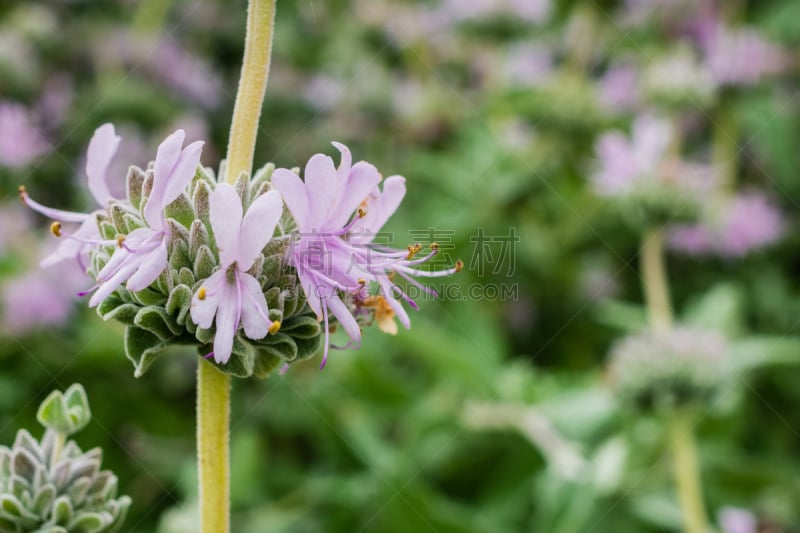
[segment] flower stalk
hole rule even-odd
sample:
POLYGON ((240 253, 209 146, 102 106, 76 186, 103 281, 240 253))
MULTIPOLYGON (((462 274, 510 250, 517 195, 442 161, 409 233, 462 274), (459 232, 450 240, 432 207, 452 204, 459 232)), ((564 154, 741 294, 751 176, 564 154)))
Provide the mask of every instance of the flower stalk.
POLYGON ((227 182, 233 185, 241 172, 250 173, 252 164, 261 110, 269 74, 276 0, 250 0, 248 7, 246 38, 242 69, 235 103, 229 139, 227 158, 227 182))
POLYGON ((656 227, 647 230, 644 236, 640 255, 641 261, 641 271, 644 294, 651 326, 656 331, 666 331, 670 328, 672 321, 672 310, 669 295, 669 290, 664 263, 664 227, 656 227))
POLYGON ((680 409, 672 413, 669 424, 669 436, 673 459, 673 472, 683 515, 683 525, 685 533, 709 533, 708 522, 704 508, 696 445, 690 412, 685 409, 680 409))
POLYGON ((227 533, 230 527, 229 518, 229 434, 230 412, 230 377, 216 369, 213 364, 201 359, 198 366, 197 438, 198 446, 198 465, 200 498, 201 526, 202 533, 227 533))
MULTIPOLYGON (((230 464, 229 435, 230 413, 230 377, 216 370, 210 362, 201 359, 198 366, 197 413, 198 468, 200 489, 201 533, 227 533, 230 529, 230 464)), ((261 110, 269 72, 276 0, 251 0, 248 4, 246 37, 243 64, 234 109, 228 147, 226 181, 232 185, 243 171, 249 174, 251 170, 261 110)))

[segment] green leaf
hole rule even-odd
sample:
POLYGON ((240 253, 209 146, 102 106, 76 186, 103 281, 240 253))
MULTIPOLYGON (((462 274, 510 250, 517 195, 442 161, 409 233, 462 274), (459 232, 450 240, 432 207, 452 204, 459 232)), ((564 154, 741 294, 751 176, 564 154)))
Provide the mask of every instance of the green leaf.
POLYGON ((147 331, 134 326, 126 327, 124 346, 126 356, 134 365, 135 370, 134 375, 137 378, 142 376, 149 368, 162 354, 168 345, 159 341, 158 337, 147 331))
POLYGON ((110 515, 104 516, 100 513, 84 512, 80 512, 68 526, 68 530, 83 533, 97 533, 103 531, 107 524, 111 521, 112 517, 110 515))
POLYGON ((743 318, 744 295, 739 287, 729 284, 719 284, 705 293, 696 301, 689 305, 684 315, 687 322, 700 327, 719 331, 729 336, 734 337, 740 334, 744 329, 743 318))
POLYGON ((192 291, 189 286, 181 284, 176 286, 170 293, 169 297, 165 306, 165 310, 170 316, 174 316, 177 324, 184 324, 190 311, 191 303, 193 295, 192 291))
POLYGON ((62 495, 57 498, 53 507, 53 520, 56 524, 66 526, 72 521, 74 513, 73 508, 68 496, 62 495))
POLYGON ((181 225, 184 232, 188 233, 188 229, 191 225, 195 218, 195 215, 192 203, 185 194, 181 194, 171 203, 164 209, 164 214, 167 219, 173 219, 181 225))
POLYGON ((135 317, 141 307, 135 304, 122 302, 118 297, 111 295, 100 303, 97 308, 98 315, 105 321, 116 320, 126 325, 133 325, 135 317))
POLYGON ((248 347, 237 335, 234 339, 232 353, 230 359, 224 364, 219 364, 212 360, 217 367, 226 373, 236 377, 243 378, 252 376, 254 371, 255 357, 253 350, 248 347))
POLYGON ((194 264, 194 272, 195 276, 198 280, 207 279, 213 272, 217 265, 216 258, 208 246, 201 246, 198 251, 194 264))
POLYGON ((181 333, 182 329, 163 307, 157 306, 148 306, 140 309, 137 314, 134 320, 134 325, 149 332, 157 337, 161 340, 167 340, 181 333))
POLYGON ((142 189, 145 178, 145 174, 143 170, 135 166, 130 166, 126 178, 127 197, 135 209, 139 210, 141 206, 142 196, 142 189))

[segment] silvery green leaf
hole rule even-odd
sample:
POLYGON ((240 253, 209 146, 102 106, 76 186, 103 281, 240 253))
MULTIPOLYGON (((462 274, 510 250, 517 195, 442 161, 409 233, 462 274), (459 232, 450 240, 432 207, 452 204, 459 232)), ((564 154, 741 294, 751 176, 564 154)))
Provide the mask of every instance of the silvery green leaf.
POLYGON ((74 515, 74 511, 71 503, 69 499, 66 495, 61 495, 56 500, 53 506, 53 518, 56 524, 66 526, 72 521, 74 515))
POLYGON ((186 194, 181 194, 171 203, 164 209, 164 214, 167 219, 173 219, 183 226, 184 230, 188 230, 195 218, 195 214, 192 203, 186 194))
POLYGON ((249 204, 249 193, 248 189, 249 179, 249 174, 246 172, 241 172, 237 178, 236 182, 234 184, 234 188, 242 200, 243 204, 243 208, 246 209, 249 204))
POLYGON ((281 368, 284 363, 283 359, 278 355, 275 354, 273 349, 269 347, 265 348, 259 347, 256 352, 256 355, 254 369, 254 375, 259 378, 263 379, 269 376, 274 371, 281 368))
POLYGON ((189 247, 186 240, 179 238, 173 240, 169 256, 169 264, 173 269, 178 270, 185 267, 190 268, 194 265, 190 257, 189 247))
POLYGON ((133 207, 138 210, 140 209, 142 200, 142 191, 145 178, 145 172, 141 169, 135 166, 130 166, 126 178, 126 187, 127 197, 133 207))
POLYGON ((130 233, 125 218, 126 210, 118 203, 112 201, 108 207, 108 212, 111 218, 111 221, 118 234, 126 235, 130 233))
POLYGON ((35 495, 34 501, 31 506, 31 510, 35 513, 41 515, 39 516, 45 515, 45 510, 49 510, 52 505, 56 495, 56 490, 54 485, 50 484, 47 484, 42 487, 39 490, 35 495))
POLYGON ((193 295, 192 291, 187 285, 179 284, 171 291, 165 307, 165 312, 174 317, 177 324, 184 324, 189 314, 193 295))
POLYGON ((190 288, 195 286, 196 280, 193 272, 190 268, 182 267, 178 273, 177 280, 178 286, 184 285, 190 288))
POLYGON ((111 223, 107 221, 103 221, 98 223, 98 225, 102 238, 106 240, 113 240, 117 237, 118 233, 117 228, 111 223))
POLYGON ((192 261, 197 255, 200 247, 206 245, 208 248, 211 244, 209 235, 205 225, 201 220, 194 220, 189 231, 189 254, 192 261))
MULTIPOLYGON (((261 188, 264 184, 269 182, 276 167, 274 163, 267 163, 267 164, 258 169, 254 174, 250 184, 251 193, 261 188)), ((255 199, 258 195, 258 194, 250 196, 255 199)))
POLYGON ((216 259, 212 251, 206 246, 201 246, 198 251, 194 264, 194 271, 195 277, 199 280, 207 279, 213 272, 216 266, 217 266, 216 259))
POLYGON ((210 210, 209 198, 211 193, 209 186, 203 181, 197 183, 192 200, 195 217, 206 225, 210 224, 209 214, 210 210))
POLYGON ((101 513, 87 512, 83 512, 78 514, 68 526, 68 531, 78 531, 88 533, 97 533, 103 531, 106 526, 112 522, 113 518, 110 514, 105 512, 101 513))
POLYGON ((280 331, 292 336, 295 339, 312 339, 320 336, 322 332, 322 328, 319 322, 313 317, 309 315, 293 316, 285 320, 282 323, 280 331))
POLYGON ((165 295, 150 288, 145 289, 132 293, 134 300, 141 305, 162 305, 167 300, 165 295))
POLYGON ((226 373, 236 377, 245 378, 252 376, 254 369, 254 354, 252 349, 250 348, 236 336, 234 340, 231 356, 227 363, 223 364, 219 364, 211 360, 215 365, 226 373))
POLYGON ((163 307, 159 306, 148 306, 140 309, 134 319, 135 326, 145 330, 156 336, 161 340, 167 340, 180 334, 181 328, 163 307))
POLYGON ((131 303, 124 303, 118 298, 113 295, 104 300, 98 305, 97 310, 98 315, 105 321, 114 319, 126 325, 132 325, 137 312, 141 307, 131 303))
POLYGON ((15 449, 12 459, 12 475, 17 475, 26 478, 32 478, 35 473, 38 461, 31 451, 25 449, 25 448, 20 447, 15 449))

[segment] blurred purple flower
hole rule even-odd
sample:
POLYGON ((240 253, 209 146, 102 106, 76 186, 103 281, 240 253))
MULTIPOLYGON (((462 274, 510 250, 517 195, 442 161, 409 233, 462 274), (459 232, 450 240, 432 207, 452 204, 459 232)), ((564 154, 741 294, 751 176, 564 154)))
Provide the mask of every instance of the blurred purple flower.
POLYGON ((30 112, 23 106, 13 102, 5 101, 0 103, 0 165, 15 168, 22 167, 28 164, 33 160, 48 151, 51 147, 36 124, 30 112))
POLYGON ((38 104, 38 111, 46 122, 47 127, 51 128, 55 128, 61 125, 67 117, 74 99, 74 92, 71 79, 65 74, 55 74, 48 79, 44 84, 38 104))
POLYGON ((18 204, 4 203, 0 205, 0 255, 7 253, 9 249, 13 248, 30 237, 24 233, 30 227, 29 220, 26 212, 23 207, 18 204))
POLYGON ((611 67, 600 80, 599 85, 599 95, 600 101, 605 107, 617 112, 627 111, 633 109, 638 100, 638 71, 635 67, 628 65, 611 67))
POLYGON ((636 186, 638 182, 649 179, 658 173, 666 158, 668 149, 674 137, 674 128, 668 120, 649 115, 641 115, 634 121, 630 138, 618 130, 603 134, 596 143, 596 152, 600 162, 600 168, 592 177, 596 191, 601 195, 610 196, 622 193, 636 186))
POLYGON ((742 257, 752 251, 769 245, 780 239, 784 230, 784 221, 780 212, 763 194, 752 191, 733 196, 716 215, 715 219, 702 224, 677 226, 671 230, 668 240, 671 248, 692 255, 704 255, 715 253, 723 257, 742 257))
POLYGON ((706 64, 714 79, 719 84, 744 85, 756 83, 766 76, 782 72, 788 65, 786 53, 778 47, 768 42, 755 30, 748 28, 731 29, 718 24, 712 31, 705 46, 706 64))
POLYGON ((226 364, 231 355, 234 337, 240 325, 249 339, 262 339, 269 332, 276 332, 281 322, 273 322, 268 317, 268 306, 259 281, 248 272, 272 236, 283 210, 280 193, 274 190, 267 192, 253 201, 246 213, 243 213, 242 199, 233 187, 225 182, 217 185, 210 197, 210 220, 219 252, 220 268, 206 280, 194 295, 191 306, 191 318, 200 328, 211 329, 212 321, 216 323, 213 354, 216 362, 226 364))
POLYGON ((75 293, 85 281, 85 277, 78 265, 74 263, 57 268, 43 269, 35 269, 19 277, 8 280, 2 288, 3 323, 12 334, 22 334, 40 327, 61 325, 65 323, 74 308, 75 293))
POLYGON ((718 514, 718 523, 723 533, 758 533, 758 523, 757 519, 753 514, 746 510, 728 506, 721 508, 718 514))
MULTIPOLYGON (((505 64, 505 73, 510 85, 537 85, 547 80, 553 72, 553 51, 547 46, 540 43, 527 43, 513 47, 507 52, 505 64)), ((492 58, 495 62, 497 58, 492 58)))

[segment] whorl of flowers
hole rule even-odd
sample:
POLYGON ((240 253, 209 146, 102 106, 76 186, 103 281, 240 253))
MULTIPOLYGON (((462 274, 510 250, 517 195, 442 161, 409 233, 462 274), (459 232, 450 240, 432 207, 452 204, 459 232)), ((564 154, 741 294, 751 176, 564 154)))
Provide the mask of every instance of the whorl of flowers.
POLYGON ((686 327, 681 327, 665 332, 646 332, 624 338, 611 348, 609 378, 619 398, 626 404, 638 410, 649 411, 673 408, 700 402, 708 402, 724 378, 727 343, 724 337, 718 333, 698 330, 686 327))
POLYGON ((666 119, 644 113, 637 117, 633 124, 630 137, 619 131, 606 132, 598 140, 595 146, 598 162, 597 170, 590 176, 596 194, 616 199, 626 209, 644 217, 647 221, 660 222, 671 220, 676 217, 690 217, 696 213, 700 203, 713 186, 713 175, 710 166, 686 161, 673 152, 676 135, 675 126, 666 119))
POLYGON ((25 430, 19 430, 12 448, 0 446, 0 533, 19 533, 31 531, 53 533, 109 532, 118 531, 124 521, 131 499, 126 496, 117 497, 118 480, 112 472, 101 470, 102 450, 97 448, 83 453, 74 441, 65 440, 87 425, 91 417, 85 390, 79 385, 73 385, 64 393, 55 390, 40 406, 37 417, 46 430, 42 440, 38 441, 25 430))
POLYGON ((404 178, 396 175, 384 181, 373 165, 363 162, 352 165, 350 151, 335 142, 343 157, 338 171, 329 157, 317 153, 306 166, 305 183, 293 172, 267 165, 251 178, 242 173, 232 185, 226 183, 224 163, 218 179, 211 170, 200 166, 201 141, 183 147, 184 133, 179 129, 160 144, 155 160, 146 170, 129 167, 126 198, 114 199, 108 192, 106 172, 120 142, 110 124, 99 128, 90 142, 86 171, 90 189, 101 207, 87 214, 53 210, 32 200, 24 188, 19 189, 22 202, 54 220, 50 231, 64 241, 46 264, 77 259, 95 282, 82 295, 91 294, 89 302, 105 320, 115 319, 126 324, 125 350, 140 377, 165 348, 175 345, 192 345, 226 372, 240 377, 268 375, 271 371, 313 355, 318 350, 324 326, 325 340, 323 366, 328 355, 329 333, 338 322, 357 347, 363 326, 377 321, 382 330, 395 333, 394 316, 407 328, 411 322, 399 299, 417 306, 396 283, 396 277, 424 289, 412 276, 442 276, 454 273, 460 266, 434 273, 417 268, 439 252, 435 242, 427 255, 416 257, 422 246, 416 245, 397 251, 374 242, 377 233, 399 205, 405 192, 404 178), (66 230, 69 223, 79 224, 73 233, 66 230))

